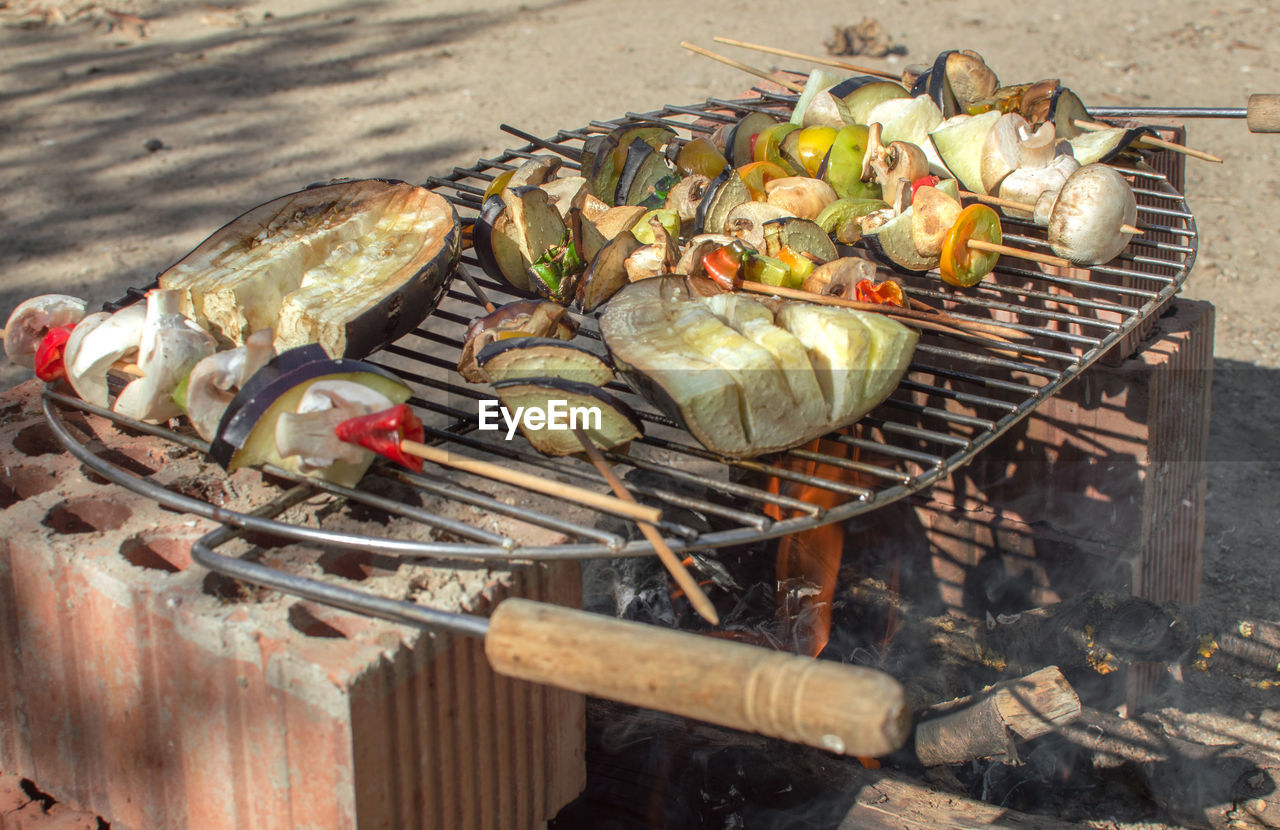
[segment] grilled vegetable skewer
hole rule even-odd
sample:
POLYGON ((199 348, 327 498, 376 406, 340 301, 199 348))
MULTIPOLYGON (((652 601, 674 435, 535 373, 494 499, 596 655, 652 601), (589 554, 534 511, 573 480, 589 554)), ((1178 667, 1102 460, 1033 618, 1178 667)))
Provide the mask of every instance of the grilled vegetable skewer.
POLYGON ((554 497, 562 498, 638 522, 656 523, 661 520, 661 511, 656 508, 638 504, 568 484, 508 468, 489 462, 455 455, 445 450, 421 443, 423 437, 422 426, 405 405, 388 410, 345 421, 335 427, 335 433, 340 440, 352 443, 419 471, 422 465, 409 459, 423 459, 436 464, 554 497))

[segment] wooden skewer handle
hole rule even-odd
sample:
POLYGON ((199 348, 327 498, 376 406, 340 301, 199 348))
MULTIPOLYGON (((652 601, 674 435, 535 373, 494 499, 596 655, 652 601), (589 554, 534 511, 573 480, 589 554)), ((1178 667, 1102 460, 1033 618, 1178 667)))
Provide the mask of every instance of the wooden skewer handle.
POLYGON ((772 74, 703 48, 683 40, 680 44, 685 49, 745 72, 778 84, 794 92, 799 93, 803 91, 803 87, 799 85, 776 77, 772 74))
POLYGON ((902 685, 881 671, 782 653, 734 642, 640 624, 526 600, 508 599, 499 604, 491 619, 484 646, 490 665, 500 674, 679 715, 840 753, 873 756, 888 754, 904 744, 910 725, 910 714, 902 685))
POLYGON ((969 248, 992 252, 1059 267, 1070 267, 1071 263, 1064 258, 1015 248, 1001 244, 992 243, 974 239, 970 239, 967 244, 969 248))
POLYGON ((1249 97, 1246 110, 1246 122, 1250 131, 1256 133, 1275 133, 1280 132, 1280 95, 1274 94, 1254 94, 1249 97))
POLYGON ((401 449, 405 452, 437 464, 495 480, 547 495, 572 501, 630 519, 634 521, 655 523, 661 520, 661 511, 656 508, 635 503, 629 503, 608 495, 561 482, 544 478, 489 462, 455 455, 439 448, 406 440, 401 442, 401 449))

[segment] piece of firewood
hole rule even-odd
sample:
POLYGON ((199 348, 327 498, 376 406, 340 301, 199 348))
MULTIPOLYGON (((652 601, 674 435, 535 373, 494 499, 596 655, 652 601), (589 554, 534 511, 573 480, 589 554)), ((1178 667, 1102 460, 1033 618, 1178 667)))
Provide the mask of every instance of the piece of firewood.
POLYGON ((1004 758, 1012 761, 1017 759, 1016 744, 1046 734, 1078 718, 1081 710, 1080 700, 1057 666, 1049 666, 1024 677, 999 683, 974 695, 934 707, 935 717, 926 716, 916 728, 916 755, 926 767, 985 758, 1004 758))

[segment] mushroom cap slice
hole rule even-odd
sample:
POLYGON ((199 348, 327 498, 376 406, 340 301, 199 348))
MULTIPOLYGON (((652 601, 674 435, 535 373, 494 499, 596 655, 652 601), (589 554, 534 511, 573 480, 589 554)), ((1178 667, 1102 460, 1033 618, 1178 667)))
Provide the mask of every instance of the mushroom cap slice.
MULTIPOLYGON (((68 379, 78 395, 88 403, 104 408, 108 406, 107 372, 116 361, 135 351, 141 339, 143 325, 146 315, 145 303, 134 303, 95 323, 78 336, 74 329, 64 352, 64 361, 68 379)), ((87 322, 87 317, 77 328, 87 322)))
POLYGON ((197 363, 188 376, 185 397, 186 415, 199 434, 207 441, 212 441, 225 409, 245 382, 260 368, 268 363, 276 354, 272 345, 273 333, 269 328, 251 334, 243 346, 206 356, 197 363))
POLYGON ((184 291, 156 289, 148 293, 145 316, 138 345, 137 365, 144 375, 128 383, 117 399, 114 411, 127 417, 150 422, 162 422, 181 414, 182 410, 173 399, 174 390, 200 360, 214 353, 216 346, 214 338, 179 312, 184 291))
POLYGON ((19 304, 9 316, 4 329, 4 348, 6 356, 15 364, 29 368, 33 368, 35 352, 50 329, 78 323, 85 315, 86 301, 69 295, 49 294, 31 298, 19 304))
POLYGON ((1104 164, 1091 164, 1082 167, 1070 176, 1058 195, 1049 218, 1047 234, 1050 245, 1055 254, 1078 264, 1095 264, 1107 262, 1119 254, 1127 245, 1131 235, 1122 231, 1120 226, 1135 223, 1137 216, 1136 199, 1128 183, 1119 172, 1104 164))
POLYGON ((391 399, 367 385, 346 379, 325 379, 311 384, 303 394, 294 412, 282 412, 275 424, 276 449, 281 458, 298 457, 299 471, 305 474, 329 468, 340 462, 357 465, 369 464, 375 456, 371 451, 339 439, 333 430, 343 421, 387 409, 395 405, 391 399))
POLYGON ((767 203, 779 206, 794 216, 810 220, 814 220, 831 204, 838 198, 834 189, 827 183, 819 179, 806 177, 786 177, 765 182, 767 203))
POLYGON ((912 219, 911 224, 912 240, 918 252, 923 256, 930 257, 940 256, 946 236, 955 223, 963 208, 958 199, 935 187, 923 186, 916 190, 912 203, 912 219))

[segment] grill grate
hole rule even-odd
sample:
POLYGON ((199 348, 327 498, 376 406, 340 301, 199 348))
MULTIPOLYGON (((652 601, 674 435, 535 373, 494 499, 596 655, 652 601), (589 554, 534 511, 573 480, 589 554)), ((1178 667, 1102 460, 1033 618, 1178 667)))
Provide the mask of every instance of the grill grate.
MULTIPOLYGON (((714 548, 757 541, 848 518, 916 492, 947 476, 1124 339, 1139 333, 1184 282, 1197 254, 1194 218, 1167 177, 1143 163, 1121 168, 1139 196, 1139 223, 1145 230, 1116 261, 1095 268, 1061 270, 1005 259, 978 288, 958 292, 930 277, 899 277, 913 297, 962 320, 996 322, 1033 336, 1026 344, 924 331, 907 377, 889 400, 854 427, 830 438, 855 450, 852 460, 798 447, 784 454, 795 460, 819 462, 858 474, 850 481, 826 479, 785 468, 779 455, 737 461, 718 457, 617 381, 609 389, 634 407, 646 424, 646 435, 625 455, 606 453, 616 467, 644 472, 631 487, 638 498, 665 509, 662 533, 675 551, 714 548), (836 492, 848 500, 829 510, 769 491, 763 480, 771 476, 836 492), (706 521, 681 519, 692 512, 706 521)), ((230 511, 139 478, 81 442, 63 421, 69 408, 100 415, 166 442, 205 452, 207 446, 192 434, 133 422, 55 392, 45 391, 45 410, 55 433, 76 457, 101 476, 176 510, 195 513, 233 528, 261 531, 303 542, 403 556, 475 560, 527 560, 649 555, 652 546, 597 526, 598 515, 551 503, 502 498, 483 492, 466 475, 431 470, 416 476, 379 462, 370 474, 402 481, 431 497, 476 507, 476 521, 464 521, 380 496, 367 486, 351 489, 293 478, 305 494, 324 491, 428 526, 436 536, 432 541, 380 537, 291 524, 274 518, 297 498, 280 498, 249 512, 230 511), (487 511, 563 533, 563 544, 536 547, 482 526, 487 511)), ((607 491, 607 484, 585 460, 543 458, 522 440, 478 430, 477 404, 494 397, 488 386, 464 384, 454 370, 465 328, 490 302, 501 304, 518 298, 482 273, 473 254, 465 251, 458 272, 434 314, 411 334, 370 358, 407 381, 415 393, 410 401, 428 426, 426 440, 458 453, 506 463, 555 479, 607 491)), ((541 153, 556 152, 574 169, 583 140, 631 121, 659 121, 688 138, 752 111, 788 111, 796 97, 758 90, 755 97, 634 113, 541 139, 504 126, 526 144, 426 183, 454 203, 466 225, 475 220, 486 185, 497 175, 541 153)), ((1006 241, 1035 251, 1047 247, 1043 231, 1028 223, 1004 219, 1006 241)), ((580 334, 599 339, 594 319, 582 316, 580 334)), ((115 307, 143 298, 145 289, 133 289, 115 307)))

